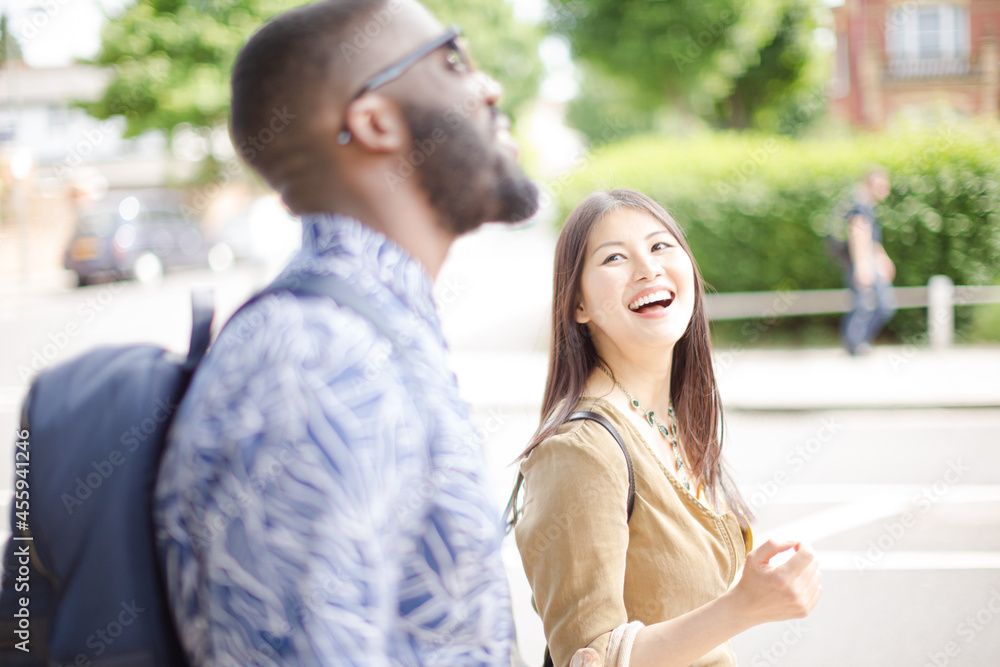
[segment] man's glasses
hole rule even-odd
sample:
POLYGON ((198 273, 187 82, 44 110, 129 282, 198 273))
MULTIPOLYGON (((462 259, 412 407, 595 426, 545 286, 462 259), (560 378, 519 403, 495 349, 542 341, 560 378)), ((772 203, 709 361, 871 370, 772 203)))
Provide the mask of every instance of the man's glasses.
MULTIPOLYGON (((423 45, 398 61, 377 73, 365 82, 358 91, 349 98, 345 108, 365 94, 401 77, 406 71, 426 56, 443 47, 448 47, 447 59, 450 66, 457 71, 464 72, 472 72, 474 66, 463 43, 461 29, 457 26, 452 26, 441 36, 423 45)), ((339 134, 337 140, 339 145, 347 145, 351 139, 351 132, 347 129, 345 119, 345 126, 339 134)))

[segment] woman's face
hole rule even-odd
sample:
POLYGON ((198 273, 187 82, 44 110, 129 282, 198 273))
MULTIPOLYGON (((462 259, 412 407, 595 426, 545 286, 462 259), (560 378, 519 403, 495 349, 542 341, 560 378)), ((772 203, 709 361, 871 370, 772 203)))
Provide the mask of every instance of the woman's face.
POLYGON ((692 316, 695 300, 695 275, 691 259, 672 234, 655 218, 643 211, 622 207, 606 215, 592 229, 588 240, 576 315, 577 323, 587 323, 598 354, 607 355, 609 345, 614 346, 624 356, 634 356, 637 352, 669 349, 684 335, 692 316))

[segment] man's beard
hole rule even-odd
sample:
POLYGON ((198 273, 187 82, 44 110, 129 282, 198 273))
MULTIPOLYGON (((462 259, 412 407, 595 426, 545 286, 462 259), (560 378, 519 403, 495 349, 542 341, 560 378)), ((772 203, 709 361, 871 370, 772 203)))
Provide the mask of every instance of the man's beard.
POLYGON ((433 208, 440 214, 442 223, 449 232, 460 235, 475 229, 485 222, 520 222, 534 215, 539 205, 539 188, 524 175, 513 159, 508 159, 495 141, 485 139, 468 119, 455 114, 446 122, 445 109, 409 104, 403 108, 413 139, 413 151, 423 154, 424 160, 415 170, 421 189, 426 193, 433 208))

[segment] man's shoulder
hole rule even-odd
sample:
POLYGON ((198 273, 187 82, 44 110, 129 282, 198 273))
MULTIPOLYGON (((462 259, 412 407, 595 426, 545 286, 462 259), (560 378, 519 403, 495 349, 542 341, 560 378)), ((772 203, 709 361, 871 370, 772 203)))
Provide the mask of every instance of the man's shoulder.
POLYGON ((322 336, 328 338, 375 337, 376 331, 371 322, 350 308, 339 304, 331 298, 320 296, 297 296, 287 292, 278 292, 265 295, 248 304, 235 314, 220 333, 219 341, 225 341, 229 344, 260 339, 267 341, 278 339, 292 330, 302 333, 322 336))
POLYGON ((362 316, 327 299, 297 298, 287 293, 265 296, 242 310, 226 327, 198 369, 171 428, 171 451, 190 465, 206 452, 213 452, 210 458, 230 456, 226 451, 236 443, 260 443, 241 455, 249 457, 266 443, 316 439, 325 447, 337 440, 359 444, 375 437, 374 424, 407 423, 411 429, 420 421, 389 342, 362 316))
POLYGON ((376 356, 381 358, 391 354, 391 342, 364 316, 325 297, 297 297, 287 292, 264 296, 239 311, 222 331, 204 364, 210 367, 220 362, 236 371, 250 372, 292 367, 317 370, 327 373, 339 370, 346 372, 376 356))
MULTIPOLYGON (((277 405, 302 401, 305 395, 336 396, 336 403, 347 409, 362 398, 378 403, 380 394, 387 398, 404 393, 402 373, 395 362, 392 343, 361 315, 328 299, 313 297, 302 298, 282 293, 265 296, 243 309, 229 322, 200 366, 178 416, 180 422, 211 420, 221 427, 226 414, 246 412, 260 414, 277 405)), ((289 415, 293 410, 278 410, 289 415)))

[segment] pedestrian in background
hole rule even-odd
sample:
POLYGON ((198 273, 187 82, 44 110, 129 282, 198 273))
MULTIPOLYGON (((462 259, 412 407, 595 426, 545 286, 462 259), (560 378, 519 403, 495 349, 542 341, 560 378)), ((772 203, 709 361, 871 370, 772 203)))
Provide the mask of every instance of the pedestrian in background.
POLYGON ((844 268, 847 285, 852 292, 853 308, 842 318, 841 337, 851 356, 865 355, 871 351, 871 343, 896 312, 896 302, 892 282, 895 276, 895 266, 882 245, 882 229, 874 208, 888 196, 891 190, 889 172, 882 167, 873 167, 868 172, 864 180, 856 186, 851 207, 847 214, 847 262, 844 268))

